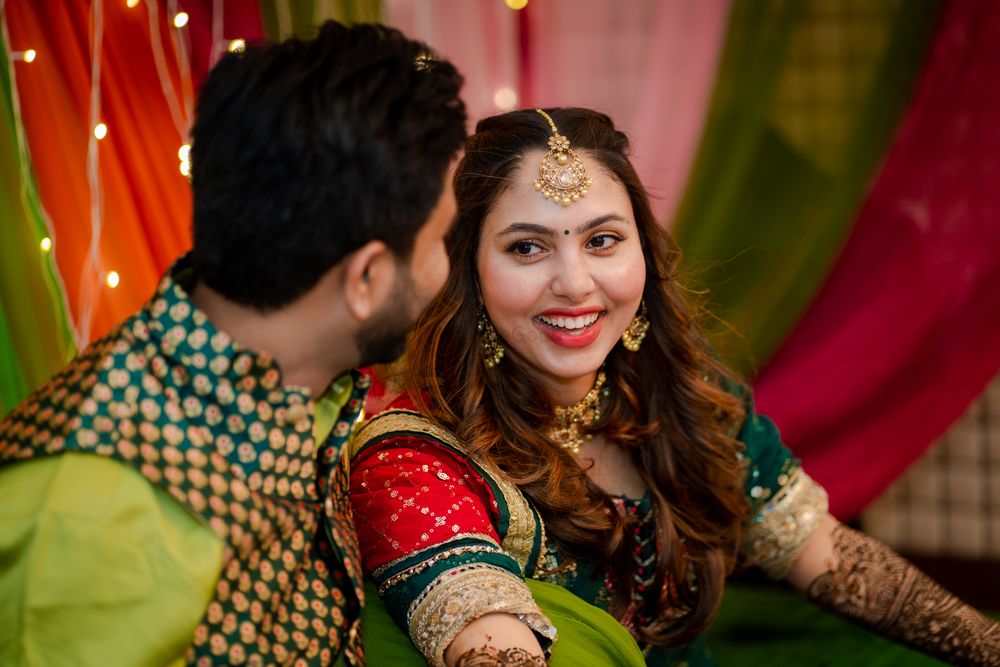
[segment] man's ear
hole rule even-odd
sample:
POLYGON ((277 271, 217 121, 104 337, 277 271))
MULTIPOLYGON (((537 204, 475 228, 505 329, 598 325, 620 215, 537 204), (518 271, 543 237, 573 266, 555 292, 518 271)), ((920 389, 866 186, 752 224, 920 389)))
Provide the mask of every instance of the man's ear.
POLYGON ((377 311, 391 292, 396 280, 396 264, 393 252, 381 241, 375 240, 367 243, 346 258, 343 287, 345 302, 349 312, 359 321, 366 321, 377 311))

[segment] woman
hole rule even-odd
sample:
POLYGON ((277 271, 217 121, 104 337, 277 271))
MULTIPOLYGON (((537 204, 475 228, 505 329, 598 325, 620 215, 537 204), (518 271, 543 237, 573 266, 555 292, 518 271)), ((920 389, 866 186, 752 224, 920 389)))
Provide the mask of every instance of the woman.
POLYGON ((524 581, 548 581, 609 612, 637 639, 649 664, 713 664, 697 638, 718 608, 726 576, 738 565, 760 566, 774 578, 785 578, 822 606, 950 662, 998 664, 998 626, 942 589, 884 546, 839 524, 827 511, 826 494, 798 465, 767 418, 755 414, 747 389, 719 363, 692 318, 675 277, 680 253, 653 215, 645 192, 627 156, 627 140, 604 115, 581 109, 521 110, 480 121, 454 179, 459 215, 450 243, 451 276, 413 334, 401 381, 402 392, 357 435, 352 463, 352 498, 364 562, 389 612, 431 664, 542 664, 554 631, 524 581))

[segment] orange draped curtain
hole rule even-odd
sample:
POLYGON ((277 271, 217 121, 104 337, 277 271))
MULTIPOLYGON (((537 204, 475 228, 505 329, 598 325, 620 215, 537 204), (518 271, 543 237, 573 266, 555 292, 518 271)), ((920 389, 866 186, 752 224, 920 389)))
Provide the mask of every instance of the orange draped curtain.
POLYGON ((54 256, 66 289, 66 299, 79 337, 85 342, 98 337, 135 310, 150 295, 163 269, 190 245, 191 199, 187 180, 179 171, 178 149, 186 140, 191 95, 190 70, 185 65, 187 46, 177 41, 187 38, 169 23, 165 3, 143 2, 130 9, 124 0, 52 3, 29 0, 7 0, 6 12, 12 50, 37 49, 37 59, 28 67, 19 67, 17 82, 23 124, 43 206, 48 214, 54 256), (95 12, 103 16, 99 79, 100 121, 108 125, 107 137, 97 143, 100 186, 92 188, 88 181, 88 143, 92 138, 91 112, 92 52, 97 31, 95 12), (100 225, 95 225, 90 212, 95 191, 104 199, 100 225), (110 270, 119 273, 121 283, 113 290, 104 280, 110 270), (154 45, 162 47, 161 69, 156 68, 154 45))

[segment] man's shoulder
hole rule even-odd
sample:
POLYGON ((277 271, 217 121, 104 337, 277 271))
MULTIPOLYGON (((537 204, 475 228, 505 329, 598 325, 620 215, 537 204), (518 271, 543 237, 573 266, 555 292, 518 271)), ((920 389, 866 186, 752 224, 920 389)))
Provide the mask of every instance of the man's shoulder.
POLYGON ((93 434, 111 433, 113 429, 98 428, 97 420, 108 426, 108 420, 131 417, 142 399, 162 393, 162 383, 149 370, 154 352, 142 310, 121 323, 106 335, 88 346, 35 390, 0 421, 0 459, 7 461, 94 447, 98 444, 93 434), (75 442, 83 433, 85 441, 75 442))
POLYGON ((58 525, 44 530, 69 528, 75 539, 92 542, 105 532, 120 534, 123 539, 154 548, 163 547, 166 542, 205 532, 207 542, 218 541, 207 526, 183 506, 129 465, 113 458, 85 452, 66 452, 61 454, 13 463, 0 468, 0 521, 58 525))
POLYGON ((0 581, 0 599, 12 601, 0 613, 0 664, 16 657, 11 651, 45 655, 56 663, 72 655, 74 664, 113 664, 166 663, 182 651, 204 611, 221 567, 223 545, 212 532, 129 466, 109 458, 91 454, 72 452, 18 463, 0 468, 0 581), (133 624, 156 624, 164 631, 154 639, 128 635, 133 624))

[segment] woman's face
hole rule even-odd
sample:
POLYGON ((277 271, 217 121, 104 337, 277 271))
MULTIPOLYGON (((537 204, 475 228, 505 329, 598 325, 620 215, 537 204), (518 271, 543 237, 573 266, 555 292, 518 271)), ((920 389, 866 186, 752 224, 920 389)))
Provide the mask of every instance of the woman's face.
POLYGON ((493 324, 507 346, 518 352, 534 367, 556 403, 575 403, 589 388, 596 373, 639 309, 645 282, 645 267, 633 211, 624 187, 607 172, 596 158, 580 152, 593 182, 586 196, 565 208, 543 198, 532 186, 545 151, 528 152, 508 189, 502 194, 484 221, 477 261, 484 305, 493 324))

